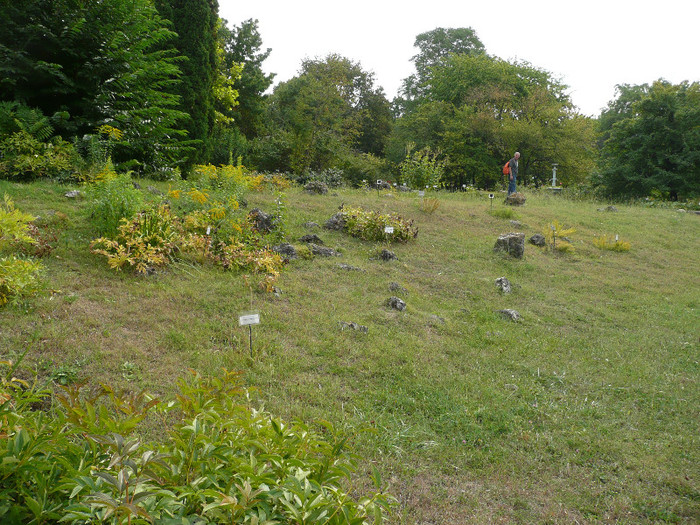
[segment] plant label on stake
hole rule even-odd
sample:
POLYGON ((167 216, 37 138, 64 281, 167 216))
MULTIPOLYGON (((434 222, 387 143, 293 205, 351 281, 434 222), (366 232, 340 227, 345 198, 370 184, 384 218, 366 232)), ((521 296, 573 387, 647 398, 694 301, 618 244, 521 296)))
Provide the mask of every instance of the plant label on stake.
POLYGON ((426 191, 421 190, 419 191, 418 192, 418 196, 422 198, 423 196, 424 198, 425 192, 426 191))
POLYGON ((253 357, 252 325, 260 324, 260 319, 259 312, 245 312, 239 315, 239 326, 249 326, 249 343, 251 358, 253 357))
POLYGON ((492 208, 494 196, 494 194, 492 193, 490 193, 489 196, 491 206, 491 210, 492 208))
POLYGON ((394 227, 392 226, 385 226, 384 229, 384 233, 387 234, 393 234, 394 232, 394 227))

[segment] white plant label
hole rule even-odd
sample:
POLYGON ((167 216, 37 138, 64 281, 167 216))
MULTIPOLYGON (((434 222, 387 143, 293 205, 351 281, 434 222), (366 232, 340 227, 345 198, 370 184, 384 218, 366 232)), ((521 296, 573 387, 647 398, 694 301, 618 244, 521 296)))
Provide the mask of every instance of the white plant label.
POLYGON ((260 318, 259 313, 252 312, 248 312, 243 314, 239 315, 239 326, 243 326, 254 325, 260 324, 260 318))
POLYGON ((494 194, 492 193, 489 194, 489 199, 493 199, 494 198, 494 194))
POLYGON ((425 193, 425 191, 422 191, 422 190, 418 192, 418 196, 420 197, 424 197, 425 193))
POLYGON ((394 227, 392 226, 385 226, 384 229, 384 233, 389 234, 393 234, 394 232, 394 227))

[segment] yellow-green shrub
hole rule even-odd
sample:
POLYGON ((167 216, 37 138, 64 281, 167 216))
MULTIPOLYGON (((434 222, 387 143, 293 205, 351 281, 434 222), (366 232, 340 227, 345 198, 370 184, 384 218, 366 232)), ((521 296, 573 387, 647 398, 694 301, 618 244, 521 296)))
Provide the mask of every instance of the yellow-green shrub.
POLYGON ((383 240, 405 242, 418 236, 418 229, 413 225, 413 221, 405 219, 398 215, 393 213, 388 215, 373 211, 364 210, 360 208, 345 207, 340 211, 345 221, 344 229, 352 236, 371 241, 381 241, 383 240), (393 233, 385 233, 385 227, 393 227, 393 233))
POLYGON ((622 252, 630 251, 631 246, 630 242, 619 240, 619 238, 611 235, 603 235, 603 236, 594 238, 592 242, 598 249, 622 252))

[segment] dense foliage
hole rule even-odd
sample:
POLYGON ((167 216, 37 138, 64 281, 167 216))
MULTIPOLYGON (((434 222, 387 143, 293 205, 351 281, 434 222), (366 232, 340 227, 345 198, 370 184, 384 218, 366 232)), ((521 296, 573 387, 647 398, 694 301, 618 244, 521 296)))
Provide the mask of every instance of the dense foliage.
POLYGON ((601 132, 605 140, 602 147, 601 168, 597 181, 607 194, 618 196, 646 197, 651 195, 675 200, 700 194, 700 83, 683 83, 676 85, 660 80, 649 86, 622 86, 618 88, 618 99, 610 103, 601 117, 601 132))
POLYGON ((0 434, 5 444, 0 449, 0 519, 4 523, 53 523, 166 524, 274 523, 345 524, 382 523, 391 498, 378 491, 358 498, 348 492, 356 461, 346 449, 349 438, 324 422, 320 432, 299 423, 289 424, 253 406, 236 373, 227 372, 217 378, 204 378, 195 374, 180 381, 178 395, 164 403, 146 394, 119 393, 106 386, 96 391, 67 386, 55 399, 47 389, 18 378, 16 364, 4 361, 0 363, 0 434), (148 444, 135 435, 147 417, 167 425, 168 441, 148 444))

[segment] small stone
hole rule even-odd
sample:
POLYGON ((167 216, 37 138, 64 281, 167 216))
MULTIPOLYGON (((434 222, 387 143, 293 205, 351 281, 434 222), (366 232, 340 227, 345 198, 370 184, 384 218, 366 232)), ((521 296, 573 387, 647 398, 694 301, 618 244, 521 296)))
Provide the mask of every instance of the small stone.
POLYGON ((337 266, 341 269, 349 271, 358 271, 362 272, 366 271, 361 268, 342 263, 341 263, 337 266))
POLYGON ((510 224, 515 228, 519 228, 522 227, 522 223, 520 221, 516 220, 510 220, 510 224))
POLYGON ((379 255, 379 259, 384 260, 382 261, 398 260, 398 257, 392 252, 386 249, 382 249, 381 253, 379 255))
POLYGON ((401 311, 405 310, 406 306, 406 303, 398 297, 393 296, 388 299, 387 304, 390 308, 397 309, 395 310, 401 311))
POLYGON ((132 185, 134 189, 139 190, 141 190, 142 189, 140 184, 138 182, 134 181, 132 181, 132 185))
POLYGON ((63 195, 67 198, 76 198, 80 196, 81 196, 81 192, 77 190, 71 190, 73 191, 69 191, 63 195))
POLYGON ((310 243, 315 243, 320 245, 324 244, 322 240, 315 234, 309 234, 302 236, 300 239, 301 242, 310 243))
POLYGON ((303 224, 303 227, 308 230, 309 229, 313 229, 318 228, 321 226, 315 222, 312 222, 310 221, 303 224))
POLYGON ((362 333, 368 333, 368 326, 360 325, 354 322, 346 323, 348 322, 341 321, 340 323, 341 331, 348 330, 358 331, 362 333))
POLYGON ((344 229, 346 222, 342 213, 337 213, 330 218, 324 225, 324 228, 331 230, 336 230, 340 231, 344 229))
POLYGON ((534 234, 529 240, 530 243, 534 245, 539 247, 543 247, 546 246, 546 240, 543 234, 534 234))
POLYGON ((254 228, 259 232, 264 233, 268 233, 273 230, 276 226, 275 222, 275 218, 272 214, 268 214, 257 208, 255 208, 249 212, 248 217, 252 220, 254 228))
POLYGON ((162 196, 164 195, 164 193, 155 187, 151 185, 149 185, 146 190, 155 195, 162 196))
POLYGON ((318 245, 313 243, 309 243, 309 248, 314 255, 323 257, 340 256, 341 254, 333 249, 318 245))
POLYGON ((397 283, 392 281, 389 285, 389 290, 396 293, 400 293, 405 295, 408 294, 408 291, 397 283))
POLYGON ((617 212, 618 210, 615 206, 611 205, 608 206, 604 208, 598 208, 597 211, 602 212, 617 212))
POLYGON ((283 243, 272 247, 273 251, 281 255, 286 259, 297 259, 297 254, 296 250, 293 245, 287 243, 283 243))
POLYGON ((511 293, 512 289, 510 281, 506 278, 505 277, 501 277, 497 279, 496 279, 495 283, 498 288, 504 293, 506 294, 511 293))
POLYGON ((432 322, 440 324, 445 324, 446 320, 438 315, 433 314, 429 316, 429 320, 432 322))
POLYGON ((499 310, 498 312, 501 316, 502 317, 507 320, 516 321, 520 320, 521 318, 520 314, 515 310, 511 309, 502 309, 504 310, 499 310))

